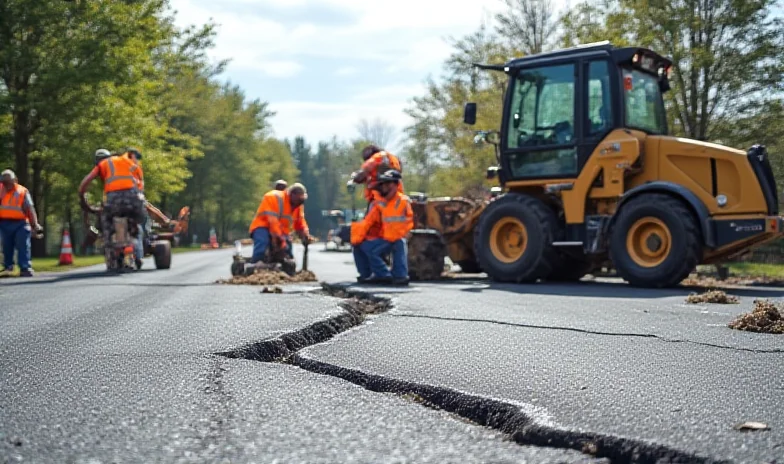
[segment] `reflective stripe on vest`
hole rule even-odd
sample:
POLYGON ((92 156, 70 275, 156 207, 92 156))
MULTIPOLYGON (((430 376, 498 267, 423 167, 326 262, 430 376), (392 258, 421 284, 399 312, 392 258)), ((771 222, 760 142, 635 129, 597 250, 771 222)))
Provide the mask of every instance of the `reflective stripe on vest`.
POLYGON ((278 203, 278 208, 279 208, 278 212, 272 211, 263 211, 256 216, 274 216, 279 220, 283 219, 287 219, 289 222, 293 222, 293 218, 291 215, 287 215, 283 214, 284 208, 284 201, 282 195, 276 195, 278 203))
MULTIPOLYGON (((110 158, 108 163, 110 171, 110 176, 104 181, 108 184, 116 180, 130 180, 135 182, 136 178, 132 175, 124 176, 117 176, 115 173, 115 168, 112 157, 110 158)), ((133 167, 130 169, 133 170, 133 167)))

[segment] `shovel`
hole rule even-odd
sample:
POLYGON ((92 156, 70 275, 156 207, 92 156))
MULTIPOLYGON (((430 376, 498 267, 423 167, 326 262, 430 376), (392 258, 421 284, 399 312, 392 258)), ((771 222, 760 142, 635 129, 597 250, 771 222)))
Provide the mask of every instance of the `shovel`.
POLYGON ((302 266, 302 271, 308 271, 308 249, 310 241, 309 236, 307 239, 303 241, 304 247, 303 259, 302 266))

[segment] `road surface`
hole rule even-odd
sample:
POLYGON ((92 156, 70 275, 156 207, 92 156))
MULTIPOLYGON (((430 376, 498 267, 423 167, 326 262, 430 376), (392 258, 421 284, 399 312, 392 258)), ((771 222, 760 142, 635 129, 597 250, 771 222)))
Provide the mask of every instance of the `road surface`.
POLYGON ((454 280, 395 289, 356 286, 350 253, 323 253, 315 244, 308 261, 320 280, 362 290, 391 300, 392 307, 365 319, 353 317, 342 296, 313 293, 318 284, 286 287, 284 294, 261 294, 259 287, 218 285, 213 282, 228 276, 231 250, 175 254, 172 269, 109 277, 98 267, 61 274, 0 280, 0 462, 587 462, 675 460, 687 461, 780 462, 784 452, 784 348, 781 337, 728 330, 725 324, 759 297, 782 299, 782 289, 743 290, 740 305, 686 305, 683 300, 688 291, 645 291, 611 283, 495 285, 482 280, 454 280), (744 421, 765 422, 771 429, 744 433, 734 427, 744 421))

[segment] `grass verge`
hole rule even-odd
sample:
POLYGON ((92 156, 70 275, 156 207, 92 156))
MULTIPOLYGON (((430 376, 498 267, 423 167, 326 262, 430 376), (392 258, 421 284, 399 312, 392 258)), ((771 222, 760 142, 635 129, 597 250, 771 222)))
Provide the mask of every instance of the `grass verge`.
POLYGON ((778 264, 745 263, 734 263, 732 264, 728 264, 727 267, 732 275, 744 277, 766 277, 776 279, 784 279, 784 265, 778 264))
MULTIPOLYGON (((59 255, 32 259, 32 266, 35 272, 62 272, 88 266, 104 264, 104 257, 100 255, 74 256, 72 265, 59 266, 59 255)), ((199 247, 178 247, 172 249, 172 254, 195 251, 200 251, 199 247)), ((16 266, 11 276, 19 276, 19 270, 16 266)), ((0 259, 2 259, 2 254, 0 254, 0 259)))

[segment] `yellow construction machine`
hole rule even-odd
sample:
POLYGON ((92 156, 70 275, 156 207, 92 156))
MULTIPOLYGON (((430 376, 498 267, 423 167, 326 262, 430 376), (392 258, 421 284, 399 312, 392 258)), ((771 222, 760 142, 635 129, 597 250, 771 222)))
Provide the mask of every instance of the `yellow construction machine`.
MULTIPOLYGON (((700 264, 716 264, 745 253, 755 247, 782 237, 784 218, 779 215, 779 197, 765 146, 755 145, 744 151, 711 143, 669 136, 663 94, 670 89, 671 61, 650 50, 636 47, 617 48, 606 42, 513 59, 502 65, 474 65, 482 69, 503 72, 509 76, 500 131, 479 131, 480 139, 495 146, 497 165, 488 169, 488 178, 497 178, 504 192, 484 206, 471 230, 473 253, 480 268, 496 281, 577 280, 607 262, 631 285, 643 287, 665 287, 677 285, 700 264)), ((470 125, 476 124, 477 104, 466 103, 463 122, 470 125)))
POLYGON ((488 202, 460 197, 448 197, 428 198, 422 193, 415 192, 409 195, 414 213, 414 228, 408 237, 408 261, 409 277, 413 280, 433 280, 441 276, 445 269, 445 257, 447 256, 466 273, 474 273, 481 272, 474 253, 473 240, 473 232, 481 214, 488 202))

